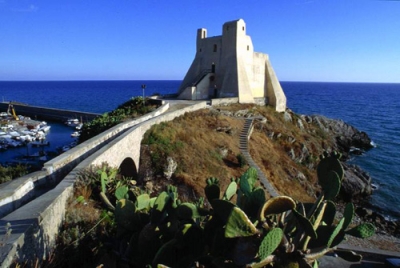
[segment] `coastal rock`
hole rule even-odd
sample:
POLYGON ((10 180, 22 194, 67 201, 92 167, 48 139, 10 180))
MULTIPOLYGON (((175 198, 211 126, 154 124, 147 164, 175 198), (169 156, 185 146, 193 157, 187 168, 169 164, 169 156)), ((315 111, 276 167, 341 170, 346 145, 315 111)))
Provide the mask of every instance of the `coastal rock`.
POLYGON ((355 165, 349 165, 345 163, 342 163, 345 174, 344 173, 344 178, 342 182, 342 186, 340 192, 340 198, 346 201, 355 201, 361 198, 363 198, 372 194, 371 177, 359 167, 355 165))
POLYGON ((312 122, 319 126, 320 128, 329 133, 335 137, 338 148, 344 155, 347 158, 350 152, 355 151, 360 152, 363 150, 367 150, 373 147, 371 143, 371 140, 367 134, 348 124, 341 120, 333 119, 318 115, 311 116, 312 122), (354 148, 358 148, 358 150, 354 150, 354 148))

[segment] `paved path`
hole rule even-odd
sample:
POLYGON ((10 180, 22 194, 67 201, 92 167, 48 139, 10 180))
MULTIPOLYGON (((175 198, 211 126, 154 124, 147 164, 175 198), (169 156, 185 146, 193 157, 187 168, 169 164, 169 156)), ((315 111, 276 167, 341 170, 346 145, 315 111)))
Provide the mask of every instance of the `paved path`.
POLYGON ((248 141, 250 137, 252 130, 254 120, 263 120, 266 118, 262 117, 251 117, 245 119, 245 123, 240 136, 240 147, 239 147, 242 154, 246 160, 249 166, 250 166, 256 169, 258 174, 258 177, 265 189, 271 197, 275 197, 280 195, 278 193, 276 190, 273 186, 268 180, 265 175, 254 161, 251 156, 248 150, 248 141))

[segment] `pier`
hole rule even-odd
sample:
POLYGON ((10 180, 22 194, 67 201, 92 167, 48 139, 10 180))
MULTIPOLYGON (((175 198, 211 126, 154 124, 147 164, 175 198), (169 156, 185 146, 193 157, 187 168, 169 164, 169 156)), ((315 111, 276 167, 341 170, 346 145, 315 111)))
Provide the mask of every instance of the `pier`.
MULTIPOLYGON (((31 117, 32 119, 39 120, 37 119, 43 120, 60 122, 64 122, 71 118, 75 118, 82 119, 83 122, 91 121, 101 114, 70 110, 66 110, 51 108, 32 106, 25 104, 14 102, 12 102, 14 108, 17 114, 31 117)), ((9 102, 0 102, 0 112, 4 112, 8 110, 9 102)))

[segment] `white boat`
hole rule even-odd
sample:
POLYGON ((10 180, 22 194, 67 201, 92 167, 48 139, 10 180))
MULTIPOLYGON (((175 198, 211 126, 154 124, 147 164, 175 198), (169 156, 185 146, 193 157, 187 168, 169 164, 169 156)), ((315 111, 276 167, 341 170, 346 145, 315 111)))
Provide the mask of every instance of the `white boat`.
POLYGON ((74 127, 74 128, 80 124, 80 121, 78 119, 74 118, 75 119, 68 119, 65 123, 67 126, 74 127))
POLYGON ((22 134, 34 136, 35 134, 35 133, 29 130, 22 130, 21 132, 22 134))
POLYGON ((15 137, 20 137, 21 136, 20 133, 19 133, 15 131, 11 131, 10 130, 9 135, 12 135, 10 136, 17 138, 15 137))
POLYGON ((79 123, 75 128, 77 130, 81 130, 82 129, 83 123, 79 123))
POLYGON ((80 136, 80 132, 76 131, 72 133, 71 136, 72 137, 79 137, 80 136))
POLYGON ((34 141, 30 143, 32 146, 36 147, 45 146, 49 146, 50 144, 50 142, 49 141, 41 140, 37 140, 39 141, 34 141))
POLYGON ((16 138, 19 139, 17 140, 24 142, 30 142, 32 141, 32 137, 29 135, 22 135, 16 138))
POLYGON ((14 147, 14 148, 22 145, 22 143, 13 139, 7 138, 9 139, 5 139, 6 144, 9 146, 14 147))
POLYGON ((51 127, 52 126, 46 125, 42 126, 38 129, 41 131, 45 132, 45 133, 49 131, 51 127))

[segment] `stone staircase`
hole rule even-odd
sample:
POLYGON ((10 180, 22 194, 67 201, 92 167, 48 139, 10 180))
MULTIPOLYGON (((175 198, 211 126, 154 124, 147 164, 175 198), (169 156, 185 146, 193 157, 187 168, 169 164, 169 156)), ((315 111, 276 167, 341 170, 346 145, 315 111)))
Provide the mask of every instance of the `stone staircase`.
POLYGON ((249 166, 255 168, 257 171, 258 177, 261 183, 264 188, 269 194, 272 197, 280 196, 276 190, 273 186, 268 180, 265 175, 254 161, 251 156, 248 150, 248 141, 251 135, 253 128, 253 124, 254 120, 266 119, 263 117, 251 117, 245 119, 245 123, 240 135, 240 151, 243 156, 247 162, 249 166))

